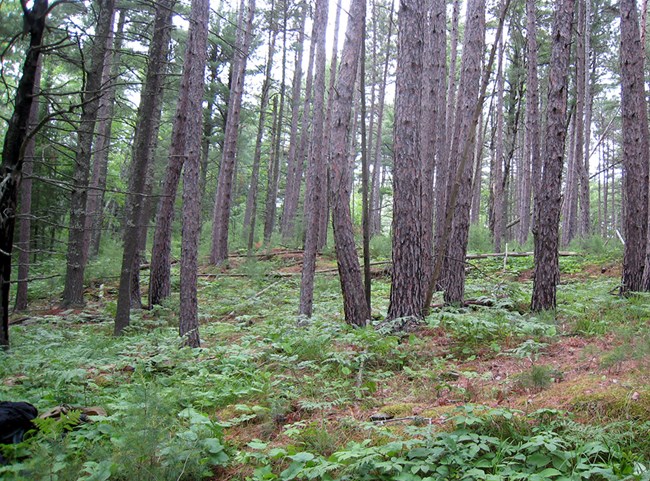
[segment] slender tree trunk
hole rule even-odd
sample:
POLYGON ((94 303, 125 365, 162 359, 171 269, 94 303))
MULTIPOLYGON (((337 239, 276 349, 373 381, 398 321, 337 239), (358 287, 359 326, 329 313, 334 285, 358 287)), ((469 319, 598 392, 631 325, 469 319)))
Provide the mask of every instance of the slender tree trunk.
POLYGON ((391 320, 402 318, 421 318, 424 295, 420 281, 423 271, 421 255, 420 237, 422 232, 421 203, 422 195, 420 125, 421 120, 423 65, 426 7, 424 0, 402 0, 398 14, 398 55, 396 73, 396 88, 394 134, 394 144, 392 248, 393 266, 389 308, 387 318, 391 320))
MULTIPOLYGON (((495 36, 496 40, 490 51, 489 58, 482 77, 479 93, 473 108, 473 112, 467 127, 467 133, 463 140, 458 159, 459 165, 455 172, 455 177, 450 187, 448 206, 444 215, 444 220, 441 238, 436 240, 436 255, 433 270, 432 279, 428 288, 423 306, 423 314, 427 315, 429 311, 431 302, 441 276, 451 232, 455 211, 452 207, 457 204, 460 193, 460 188, 463 175, 467 169, 471 170, 471 155, 475 141, 477 124, 483 108, 494 62, 496 57, 497 43, 502 33, 506 15, 510 5, 510 0, 503 0, 495 36)), ((469 205, 467 211, 467 222, 469 222, 469 205)), ((471 189, 471 175, 470 177, 470 191, 471 189)), ((479 60, 479 73, 481 63, 479 60)), ((466 250, 466 244, 462 248, 466 250)), ((481 5, 477 5, 480 10, 481 5)), ((468 12, 473 11, 468 8, 468 12)))
MULTIPOLYGON (((195 50, 198 45, 191 45, 189 36, 183 67, 183 74, 181 79, 180 94, 176 108, 176 112, 172 129, 172 140, 169 154, 169 158, 162 187, 162 195, 159 203, 153 243, 150 271, 149 300, 150 306, 158 305, 170 295, 171 289, 170 273, 171 267, 171 240, 175 201, 182 169, 187 156, 187 137, 190 108, 189 87, 191 83, 196 82, 191 80, 191 73, 198 68, 205 68, 207 51, 205 47, 201 51, 195 50)), ((194 19, 194 28, 200 30, 201 23, 194 19)), ((199 41, 192 36, 192 41, 199 41)), ((118 332, 117 321, 116 332, 118 332)))
POLYGON ((245 0, 241 0, 239 24, 243 27, 238 32, 233 63, 233 76, 229 101, 223 152, 219 174, 213 214, 212 243, 210 261, 214 264, 220 264, 228 258, 228 241, 229 225, 237 148, 238 132, 240 128, 240 118, 246 65, 253 34, 253 21, 255 9, 255 0, 249 0, 247 9, 245 5, 245 0))
MULTIPOLYGON (((129 194, 127 198, 124 232, 124 247, 114 334, 121 334, 124 328, 130 324, 130 307, 141 307, 139 278, 140 262, 142 247, 142 224, 148 222, 148 218, 144 217, 144 204, 148 201, 144 195, 153 160, 153 147, 157 138, 162 100, 162 90, 165 71, 165 61, 168 53, 172 15, 173 0, 161 0, 156 9, 153 31, 153 35, 149 49, 149 62, 138 111, 129 182, 129 194)), ((176 131, 176 141, 179 135, 176 131)))
POLYGON ((563 198, 563 202, 561 241, 562 246, 568 246, 575 236, 577 228, 578 196, 578 167, 576 161, 576 119, 575 115, 569 114, 571 118, 569 122, 569 140, 566 148, 568 157, 567 166, 567 178, 565 184, 565 190, 563 198))
POLYGON ((379 89, 377 129, 374 151, 374 158, 372 176, 372 182, 370 196, 370 216, 371 220, 370 224, 371 235, 377 235, 381 233, 381 193, 380 189, 382 181, 381 177, 382 165, 382 137, 385 96, 387 85, 388 70, 390 62, 391 43, 393 26, 394 2, 391 2, 390 7, 388 36, 386 42, 386 53, 381 84, 379 89))
POLYGON ((207 185, 207 175, 210 157, 211 146, 215 143, 213 136, 217 121, 215 115, 215 106, 217 102, 217 95, 216 91, 219 87, 220 64, 219 57, 221 47, 217 42, 213 43, 209 41, 208 46, 209 52, 208 56, 209 82, 205 89, 208 94, 207 105, 203 112, 203 126, 202 147, 200 171, 200 198, 204 198, 207 185))
POLYGON ((279 151, 276 147, 279 143, 281 123, 278 104, 279 104, 277 94, 273 99, 273 114, 271 140, 271 150, 268 161, 266 199, 265 203, 264 236, 264 245, 269 246, 274 225, 275 211, 275 205, 277 197, 280 164, 279 151))
POLYGON ((505 88, 504 63, 505 45, 503 39, 501 39, 499 49, 499 60, 497 70, 497 75, 496 126, 495 153, 493 179, 493 218, 494 222, 493 239, 493 244, 494 252, 501 252, 502 248, 502 241, 505 233, 504 206, 504 133, 504 106, 505 88))
POLYGON ((644 83, 644 66, 643 49, 641 45, 636 0, 620 0, 621 30, 620 62, 621 66, 621 100, 622 126, 623 187, 627 199, 624 219, 625 239, 621 294, 650 289, 650 256, 647 246, 648 219, 649 141, 648 125, 644 83), (647 270, 644 274, 644 264, 647 270))
MULTIPOLYGON (((264 134, 271 82, 271 75, 273 64, 273 59, 277 34, 277 28, 275 23, 272 19, 269 31, 269 46, 264 81, 262 85, 258 126, 252 169, 251 178, 247 199, 243 229, 243 237, 247 239, 247 250, 250 255, 253 249, 256 219, 257 215, 257 201, 261 156, 262 142, 264 134)), ((271 18, 273 19, 275 7, 274 0, 271 5, 271 18)))
POLYGON ((528 239, 530 229, 531 209, 531 194, 535 200, 538 194, 541 175, 540 139, 539 88, 537 68, 538 59, 537 54, 537 22, 535 4, 535 0, 526 0, 527 22, 527 34, 526 41, 527 49, 526 110, 526 122, 525 149, 526 155, 524 161, 524 178, 523 199, 521 205, 519 231, 519 243, 524 244, 528 239))
POLYGON ((534 312, 556 308, 556 288, 559 278, 558 250, 561 195, 561 180, 565 146, 567 106, 568 76, 574 5, 574 0, 560 0, 556 6, 552 37, 552 46, 549 75, 549 83, 546 120, 546 136, 541 184, 545 188, 539 192, 535 211, 534 238, 535 262, 531 308, 534 312))
POLYGON ((276 220, 277 200, 279 188, 279 183, 282 160, 282 154, 284 111, 286 91, 286 68, 287 46, 287 2, 285 0, 283 4, 284 5, 283 18, 283 35, 282 58, 279 100, 279 107, 277 113, 277 120, 275 140, 272 145, 273 151, 272 157, 274 162, 272 174, 268 179, 269 183, 267 191, 267 195, 265 212, 264 235, 264 243, 268 246, 271 241, 271 237, 276 225, 276 220))
POLYGON ((312 41, 315 45, 314 111, 311 147, 309 158, 306 196, 305 203, 305 240, 302 271, 299 314, 306 317, 311 317, 313 308, 313 292, 320 219, 319 211, 320 199, 323 194, 323 186, 325 166, 325 149, 321 148, 324 133, 325 83, 326 45, 325 46, 328 5, 326 0, 316 0, 316 10, 312 35, 312 41))
MULTIPOLYGON (((36 139, 33 133, 25 143, 24 149, 22 171, 22 180, 20 186, 20 202, 18 214, 20 219, 19 236, 16 246, 18 250, 18 278, 14 310, 26 310, 28 303, 28 280, 30 263, 32 196, 32 177, 34 170, 36 139)), ((34 74, 34 85, 32 105, 30 109, 27 132, 32 133, 36 129, 39 119, 39 104, 37 97, 40 93, 40 85, 42 66, 42 57, 39 56, 37 69, 34 74)))
POLYGON ((442 240, 445 235, 445 222, 448 200, 448 191, 453 181, 453 170, 450 163, 451 139, 453 135, 454 116, 456 111, 456 81, 458 49, 458 28, 460 12, 460 0, 454 0, 453 5, 451 28, 450 51, 450 61, 446 97, 446 108, 444 128, 440 128, 443 136, 444 147, 441 151, 437 165, 435 189, 436 193, 435 206, 436 206, 434 239, 436 257, 442 257, 446 255, 442 240))
POLYGON ((121 10, 114 42, 111 35, 107 40, 106 55, 102 77, 102 85, 105 90, 101 100, 98 115, 97 129, 94 150, 92 170, 86 208, 86 223, 84 245, 84 258, 95 257, 99 254, 99 250, 102 230, 104 194, 106 186, 113 116, 119 73, 120 54, 122 46, 126 12, 121 10))
MULTIPOLYGON (((306 6, 302 7, 300 30, 294 66, 294 75, 292 85, 292 115, 287 166, 287 177, 281 222, 281 232, 283 241, 288 242, 294 235, 295 220, 298 204, 302 174, 303 154, 298 152, 301 141, 298 134, 298 126, 300 114, 302 74, 302 63, 305 35, 306 6)), ((310 62, 308 73, 305 107, 309 104, 309 98, 311 94, 311 74, 314 56, 310 56, 310 62)), ((307 121, 308 114, 303 114, 303 126, 302 135, 304 135, 307 121)))
MULTIPOLYGON (((369 144, 368 140, 368 132, 372 133, 374 120, 374 114, 371 110, 370 117, 370 124, 368 130, 366 127, 367 116, 366 95, 366 85, 365 81, 366 73, 366 48, 363 39, 366 35, 367 30, 364 22, 362 37, 360 43, 361 52, 359 62, 359 81, 361 128, 361 140, 362 186, 362 212, 363 276, 364 294, 370 315, 372 303, 371 292, 370 241, 371 236, 370 229, 370 195, 369 161, 370 153, 368 149, 369 144)), ((376 49, 373 56, 373 78, 371 100, 371 104, 374 109, 374 78, 376 54, 376 49)), ((333 204, 338 200, 334 199, 333 204)), ((374 47, 377 42, 373 42, 374 47)), ((333 217, 334 222, 337 217, 333 217)), ((354 169, 354 163, 351 168, 354 169)), ((355 137, 351 135, 348 137, 355 137)))
POLYGON ((583 40, 582 46, 578 45, 582 58, 578 61, 582 66, 582 91, 583 105, 582 138, 582 144, 579 144, 577 148, 581 151, 580 159, 582 159, 580 173, 580 203, 581 209, 580 213, 579 232, 583 238, 591 234, 590 191, 589 181, 590 179, 589 170, 592 100, 591 96, 590 79, 590 0, 581 0, 583 4, 581 11, 582 15, 580 22, 583 40))
POLYGON ((35 0, 31 8, 23 7, 24 24, 29 34, 29 46, 16 92, 13 113, 7 125, 2 152, 2 161, 0 165, 0 183, 3 187, 0 191, 0 211, 9 214, 0 216, 0 274, 2 321, 0 325, 0 348, 9 349, 9 298, 14 227, 18 188, 20 184, 24 155, 24 144, 28 134, 29 122, 39 66, 39 60, 48 7, 48 0, 35 0))
MULTIPOLYGON (((474 134, 470 135, 471 130, 475 132, 477 119, 473 118, 479 97, 481 78, 481 66, 485 43, 485 2, 477 0, 472 0, 467 7, 466 33, 463 48, 459 89, 458 110, 455 123, 452 147, 453 158, 462 158, 465 148, 464 144, 471 138, 470 153, 474 150, 474 134)), ((459 182, 457 199, 454 204, 448 202, 448 208, 454 209, 451 227, 451 235, 447 250, 447 265, 445 283, 445 303, 462 303, 464 296, 465 272, 465 259, 469 230, 469 213, 471 205, 471 190, 473 162, 465 161, 452 169, 458 176, 456 181, 459 182)))
POLYGON ((472 201, 471 206, 470 221, 472 225, 480 224, 482 179, 483 157, 483 147, 485 131, 487 127, 483 129, 483 114, 481 114, 478 125, 478 134, 474 153, 475 163, 474 178, 472 184, 472 201))
POLYGON ((86 219, 86 206, 88 193, 90 169, 90 162, 92 151, 95 127, 99 110, 102 93, 102 80, 103 68, 106 56, 107 40, 112 33, 115 4, 115 0, 98 0, 99 11, 96 32, 90 54, 90 68, 87 73, 85 86, 82 98, 83 104, 81 117, 78 128, 78 141, 73 178, 74 187, 71 195, 70 208, 70 215, 65 284, 62 301, 62 306, 80 306, 84 305, 83 290, 84 273, 85 269, 84 246, 86 219))
POLYGON ((202 119, 202 106, 204 90, 204 78, 207 55, 207 44, 210 8, 210 0, 192 0, 190 23, 183 75, 185 82, 187 101, 187 112, 185 160, 183 170, 183 212, 180 272, 180 296, 179 333, 189 347, 200 347, 198 316, 197 286, 198 270, 198 254, 201 217, 200 178, 202 119))
POLYGON ((365 28, 366 0, 353 0, 350 9, 345 42, 341 58, 341 66, 335 88, 331 90, 333 97, 331 104, 331 141, 332 149, 331 178, 332 192, 336 192, 332 204, 332 215, 335 246, 338 262, 338 268, 344 302, 345 322, 357 326, 364 326, 370 318, 370 309, 366 297, 355 242, 350 209, 350 179, 351 175, 348 146, 348 141, 353 135, 350 129, 354 87, 361 56, 361 51, 365 28))
POLYGON ((446 49, 445 45, 446 31, 446 8, 444 0, 429 0, 427 10, 428 24, 426 30, 423 71, 423 86, 421 130, 421 168, 422 190, 421 211, 422 219, 421 246, 422 250, 421 255, 422 268, 421 285, 422 292, 426 292, 431 280, 433 269, 434 223, 434 208, 435 198, 434 187, 435 179, 434 174, 436 167, 442 163, 445 156, 445 150, 443 146, 446 142, 444 135, 439 135, 445 130, 444 123, 446 119, 446 113, 444 108, 446 101, 445 89, 446 85, 446 49))

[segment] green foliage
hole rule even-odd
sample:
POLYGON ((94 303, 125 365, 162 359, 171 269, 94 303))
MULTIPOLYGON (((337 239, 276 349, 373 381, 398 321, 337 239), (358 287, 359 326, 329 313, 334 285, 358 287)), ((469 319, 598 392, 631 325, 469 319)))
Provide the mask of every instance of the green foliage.
POLYGON ((337 480, 391 480, 424 481, 457 479, 474 480, 526 479, 535 480, 558 479, 617 479, 628 476, 639 480, 648 473, 648 468, 621 445, 594 437, 588 443, 576 443, 572 423, 565 421, 562 427, 539 420, 547 413, 533 414, 527 421, 515 412, 500 409, 488 410, 465 406, 450 419, 456 426, 452 431, 436 431, 428 427, 410 427, 401 435, 389 434, 390 441, 383 444, 373 445, 370 441, 352 442, 329 456, 302 450, 294 446, 270 449, 266 443, 256 442, 249 443, 248 450, 239 455, 239 461, 256 466, 251 480, 291 480, 296 479, 337 480))
POLYGON ((552 366, 544 365, 533 365, 528 370, 521 373, 516 377, 516 383, 522 388, 536 392, 542 391, 547 388, 557 379, 562 379, 562 373, 555 370, 552 366))
MULTIPOLYGON (((62 403, 74 406, 104 406, 109 416, 76 426, 77 413, 64 420, 39 423, 41 429, 21 444, 2 449, 14 463, 0 469, 2 480, 209 479, 221 476, 222 470, 237 481, 271 479, 362 480, 507 479, 643 479, 650 455, 644 403, 633 401, 627 387, 622 397, 585 397, 573 400, 576 412, 588 412, 601 421, 601 426, 580 425, 561 412, 549 410, 524 417, 521 412, 475 406, 437 406, 437 401, 458 403, 483 400, 489 378, 472 366, 490 357, 495 364, 512 355, 529 367, 514 380, 520 389, 537 392, 560 380, 562 374, 540 361, 546 350, 566 332, 601 336, 607 328, 623 347, 594 355, 593 367, 615 372, 631 360, 643 364, 650 349, 647 321, 647 295, 624 299, 608 294, 617 280, 592 280, 559 286, 557 313, 533 314, 526 312, 530 285, 503 280, 500 260, 480 260, 481 273, 470 276, 467 290, 488 305, 437 309, 427 319, 423 332, 393 335, 372 327, 354 329, 342 322, 339 280, 332 276, 316 277, 315 314, 309 322, 298 324, 293 314, 300 286, 297 277, 269 278, 283 262, 257 259, 199 280, 202 349, 181 348, 177 335, 178 297, 174 295, 163 307, 133 313, 133 323, 123 338, 112 337, 113 300, 106 286, 105 313, 90 319, 83 314, 33 317, 28 324, 12 327, 13 351, 0 353, 0 398, 33 401, 41 411, 62 403), (411 419, 379 426, 362 421, 373 411, 411 419), (441 426, 428 424, 445 418, 449 420, 441 426)), ((379 279, 373 283, 374 309, 385 312, 390 284, 379 279)), ((526 270, 531 259, 512 259, 505 276, 526 270)))
POLYGON ((370 243, 370 255, 372 259, 382 260, 391 258, 392 248, 392 242, 390 237, 382 235, 376 235, 371 238, 370 243))
POLYGON ((491 233, 486 226, 479 224, 472 224, 470 227, 469 238, 467 251, 471 253, 486 253, 493 252, 493 245, 491 233))

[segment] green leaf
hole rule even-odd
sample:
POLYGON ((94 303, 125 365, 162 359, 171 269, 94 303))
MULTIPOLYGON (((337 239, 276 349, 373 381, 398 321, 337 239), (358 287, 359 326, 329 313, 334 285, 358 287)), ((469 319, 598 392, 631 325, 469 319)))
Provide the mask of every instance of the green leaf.
POLYGON ((251 448, 251 449, 260 450, 266 449, 267 445, 269 444, 258 440, 248 442, 247 446, 251 448))
POLYGON ((312 453, 306 452, 300 452, 294 455, 288 457, 296 462, 305 463, 314 459, 315 457, 312 453))
POLYGON ((539 468, 539 467, 546 466, 551 460, 551 458, 541 453, 538 452, 533 454, 526 457, 526 462, 529 464, 539 468))

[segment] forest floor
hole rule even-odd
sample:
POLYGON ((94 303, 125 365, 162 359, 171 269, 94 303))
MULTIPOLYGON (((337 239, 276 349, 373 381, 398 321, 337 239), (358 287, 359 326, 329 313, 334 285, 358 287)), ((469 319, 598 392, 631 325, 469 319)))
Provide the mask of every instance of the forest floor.
MULTIPOLYGON (((40 433, 5 455, 18 461, 0 470, 1 479, 196 479, 243 480, 282 479, 418 480, 449 479, 650 479, 650 360, 650 297, 643 293, 626 299, 617 295, 621 260, 607 255, 562 257, 557 313, 529 313, 532 257, 477 259, 468 264, 467 306, 436 308, 416 330, 406 333, 384 332, 377 328, 353 329, 343 323, 335 259, 326 256, 318 259, 314 319, 296 321, 301 255, 296 251, 276 250, 252 259, 232 257, 227 268, 201 267, 199 290, 202 349, 180 348, 177 336, 178 300, 149 311, 137 311, 125 337, 111 337, 117 287, 112 280, 91 282, 84 310, 61 310, 49 296, 33 300, 29 311, 12 315, 12 350, 0 359, 0 399, 32 401, 41 412, 62 404, 78 407, 99 406, 108 413, 61 436, 80 422, 74 411, 62 421, 39 420, 40 433)), ((387 308, 390 285, 385 263, 378 259, 373 267, 373 315, 380 321, 387 308)))

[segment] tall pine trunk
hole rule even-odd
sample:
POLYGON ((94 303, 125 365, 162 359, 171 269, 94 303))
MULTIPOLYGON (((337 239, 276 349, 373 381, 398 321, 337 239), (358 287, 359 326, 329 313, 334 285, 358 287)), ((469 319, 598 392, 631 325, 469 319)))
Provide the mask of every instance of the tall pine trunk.
MULTIPOLYGON (((466 31, 461 62, 461 77, 459 83, 459 92, 450 159, 463 159, 465 150, 474 151, 474 142, 477 117, 473 118, 479 98, 482 59, 485 43, 485 2, 477 0, 471 0, 467 9, 466 31)), ((465 272, 465 260, 469 231, 469 217, 471 205, 471 192, 474 163, 465 159, 456 165, 450 164, 457 185, 458 193, 454 203, 448 201, 448 208, 454 209, 450 239, 447 249, 445 285, 445 303, 462 303, 464 296, 465 272)))
POLYGON ((332 157, 331 166, 331 182, 332 192, 337 192, 332 197, 332 219, 335 246, 338 262, 338 268, 344 302, 345 321, 350 325, 364 326, 370 318, 369 304, 366 299, 356 247, 350 210, 350 179, 352 174, 348 148, 349 140, 353 135, 351 128, 351 116, 355 83, 361 56, 366 10, 366 0, 353 0, 350 7, 346 36, 341 58, 341 65, 335 87, 332 91, 331 134, 332 157))
POLYGON ((621 30, 620 60, 621 68, 621 100, 622 126, 623 187, 627 202, 625 206, 624 219, 625 240, 622 279, 621 293, 625 294, 631 291, 639 291, 643 289, 645 280, 650 279, 650 275, 644 275, 644 266, 650 263, 646 256, 648 223, 649 137, 644 82, 644 62, 643 51, 640 41, 640 34, 635 0, 620 0, 621 30))
POLYGON ((262 142, 266 128, 266 117, 268 108, 269 96, 272 78, 271 76, 273 64, 273 59, 277 34, 277 27, 274 20, 275 2, 273 1, 271 5, 271 19, 269 27, 269 44, 267 56, 267 61, 265 69, 265 77, 262 86, 260 101, 260 107, 254 155, 245 213, 244 217, 243 236, 247 241, 247 250, 249 254, 252 253, 254 241, 257 212, 257 199, 259 188, 259 175, 261 159, 262 142))
POLYGON ((323 189, 326 151, 328 147, 322 144, 324 132, 325 86, 326 47, 325 42, 328 11, 328 4, 326 0, 316 0, 316 7, 312 37, 312 41, 315 45, 314 99, 313 104, 314 114, 307 177, 307 187, 305 195, 305 240, 302 269, 299 314, 306 317, 311 317, 313 308, 313 294, 320 219, 321 196, 324 195, 323 189))
POLYGON ((165 62, 169 46, 173 0, 161 0, 156 9, 153 31, 153 35, 149 49, 149 62, 138 111, 129 182, 129 194, 127 198, 124 232, 124 247, 116 316, 115 333, 119 334, 130 323, 130 307, 140 307, 139 277, 142 228, 142 224, 148 221, 143 214, 147 199, 144 195, 153 160, 153 146, 157 137, 162 100, 162 89, 165 70, 165 62), (134 290, 138 293, 134 297, 134 290))
POLYGON ((84 243, 84 258, 95 257, 99 254, 99 250, 102 230, 104 194, 106 187, 109 156, 111 141, 112 124, 119 72, 120 53, 123 41, 123 33, 127 11, 121 10, 114 42, 110 36, 107 43, 106 59, 104 65, 102 84, 106 90, 101 100, 98 115, 96 138, 94 150, 92 170, 86 208, 86 229, 84 243))
POLYGON ((190 18, 190 30, 188 38, 188 47, 186 51, 183 78, 187 80, 186 84, 188 101, 186 114, 188 121, 186 128, 186 155, 183 174, 182 241, 181 246, 179 333, 189 347, 200 347, 197 291, 199 238, 201 223, 200 177, 202 121, 202 107, 204 88, 204 75, 207 57, 207 44, 210 8, 210 0, 193 0, 190 18), (188 57, 193 57, 193 61, 188 61, 188 57))
POLYGON ((377 235, 381 233, 381 189, 382 180, 381 176, 382 166, 382 147, 383 121, 385 108, 385 97, 387 86, 388 70, 390 62, 391 44, 393 26, 394 2, 391 2, 389 18, 389 28, 386 43, 385 59, 383 69, 382 79, 379 89, 377 128, 375 144, 373 151, 374 156, 370 195, 370 229, 371 235, 377 235))
MULTIPOLYGON (((305 36, 305 22, 307 8, 304 4, 302 9, 299 35, 294 66, 294 75, 292 83, 292 98, 291 103, 292 107, 291 126, 289 142, 289 149, 287 163, 287 178, 285 188, 285 194, 281 219, 281 233, 283 242, 288 242, 294 235, 295 220, 298 207, 298 203, 302 178, 302 167, 304 160, 299 148, 301 143, 298 126, 300 119, 302 73, 302 64, 305 36)), ((307 81, 305 106, 309 105, 309 97, 311 93, 311 73, 313 63, 310 56, 310 62, 307 81)), ((303 117, 303 129, 301 135, 305 134, 304 128, 307 124, 307 119, 303 117)), ((302 114, 308 117, 308 113, 302 114)))
POLYGON ((65 284, 62 300, 62 306, 82 306, 84 302, 83 292, 84 288, 84 274, 86 263, 83 246, 85 238, 86 214, 91 159, 95 128, 99 110, 102 93, 102 80, 103 68, 106 57, 107 41, 112 32, 115 6, 115 0, 98 0, 99 11, 96 32, 90 54, 90 67, 87 73, 84 91, 82 97, 82 112, 78 128, 78 137, 73 176, 73 187, 70 204, 70 214, 65 284))
POLYGON ((28 303, 28 280, 30 263, 32 194, 32 177, 34 170, 36 139, 34 131, 38 124, 39 108, 39 103, 36 99, 40 92, 40 83, 42 67, 42 57, 39 57, 38 66, 34 75, 34 87, 32 103, 29 116, 28 130, 31 134, 24 147, 22 174, 22 180, 20 186, 20 204, 18 213, 20 220, 18 241, 16 245, 18 251, 18 274, 16 296, 14 310, 26 310, 28 303))
MULTIPOLYGON (((0 192, 0 211, 11 213, 16 211, 17 196, 24 156, 23 145, 28 134, 29 123, 37 77, 46 17, 48 12, 48 0, 35 0, 31 8, 23 7, 24 24, 28 27, 29 45, 16 93, 13 113, 7 125, 3 146, 0 168, 0 182, 4 187, 0 192)), ((15 215, 1 215, 0 221, 0 304, 2 319, 0 326, 0 347, 7 349, 9 345, 9 298, 13 241, 15 222, 15 215)))
POLYGON ((247 60, 253 34, 253 21, 255 10, 255 0, 249 0, 247 8, 244 0, 242 0, 240 6, 238 33, 233 61, 233 72, 224 140, 224 144, 213 213, 212 242, 210 261, 214 264, 220 264, 228 258, 228 244, 229 224, 231 208, 237 149, 237 142, 240 125, 241 108, 245 75, 247 60))
POLYGON ((561 0, 556 6, 552 36, 552 47, 550 64, 546 122, 545 148, 541 182, 542 188, 538 193, 535 212, 534 235, 534 271, 531 310, 536 311, 556 309, 556 287, 559 280, 558 248, 561 199, 561 180, 565 148, 567 107, 568 76, 574 5, 575 0, 561 0))
POLYGON ((421 201, 422 191, 420 129, 422 100, 423 59, 426 10, 425 0, 403 0, 398 11, 398 41, 394 133, 393 205, 392 242, 392 258, 393 262, 389 308, 387 318, 391 320, 402 318, 421 318, 424 295, 420 281, 423 271, 421 255, 420 237, 422 232, 421 201))

